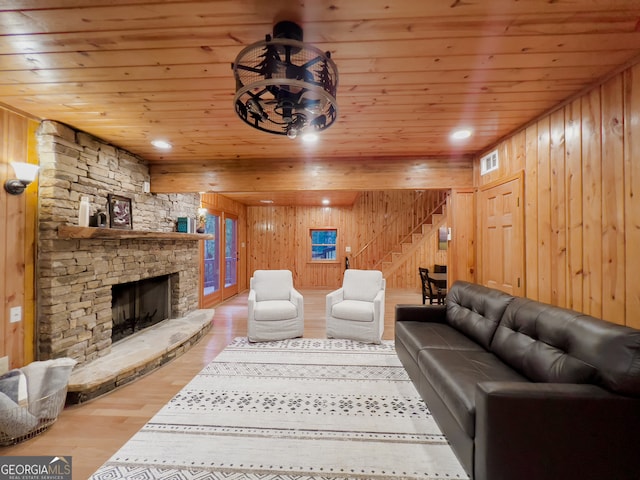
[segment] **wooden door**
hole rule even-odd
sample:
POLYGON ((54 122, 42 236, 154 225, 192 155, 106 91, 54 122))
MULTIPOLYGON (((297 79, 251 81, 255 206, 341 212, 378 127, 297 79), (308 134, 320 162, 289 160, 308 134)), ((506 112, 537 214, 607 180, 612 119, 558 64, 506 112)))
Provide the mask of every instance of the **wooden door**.
POLYGON ((481 189, 479 206, 481 247, 479 271, 481 283, 489 287, 498 289, 513 295, 523 295, 524 289, 524 254, 522 176, 518 176, 502 183, 489 185, 481 189))

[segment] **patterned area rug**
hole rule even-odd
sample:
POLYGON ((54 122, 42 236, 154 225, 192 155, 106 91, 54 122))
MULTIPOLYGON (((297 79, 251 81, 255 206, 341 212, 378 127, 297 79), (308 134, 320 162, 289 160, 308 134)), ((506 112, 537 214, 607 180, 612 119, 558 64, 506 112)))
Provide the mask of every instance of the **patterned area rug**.
POLYGON ((378 346, 344 340, 302 339, 251 344, 244 338, 237 338, 189 383, 107 462, 92 476, 92 480, 120 479, 279 480, 392 479, 468 479, 400 363, 390 340, 378 346))

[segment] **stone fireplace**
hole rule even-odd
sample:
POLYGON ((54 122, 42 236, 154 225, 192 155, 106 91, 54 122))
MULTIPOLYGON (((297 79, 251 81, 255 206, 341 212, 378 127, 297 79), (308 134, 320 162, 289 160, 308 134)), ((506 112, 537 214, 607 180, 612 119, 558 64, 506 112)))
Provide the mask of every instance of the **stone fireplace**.
POLYGON ((124 196, 132 200, 133 230, 148 232, 174 232, 177 217, 194 215, 199 204, 198 194, 149 194, 143 192, 143 182, 149 181, 148 167, 142 159, 85 133, 56 122, 44 121, 38 132, 40 166, 39 186, 37 264, 37 357, 42 360, 64 356, 74 358, 82 365, 109 354, 112 348, 114 323, 112 302, 114 286, 162 276, 169 278, 168 318, 182 317, 198 309, 199 263, 199 242, 192 239, 156 236, 141 238, 116 237, 76 238, 58 233, 61 226, 78 224, 78 210, 81 195, 89 197, 92 208, 106 211, 108 193, 124 196))

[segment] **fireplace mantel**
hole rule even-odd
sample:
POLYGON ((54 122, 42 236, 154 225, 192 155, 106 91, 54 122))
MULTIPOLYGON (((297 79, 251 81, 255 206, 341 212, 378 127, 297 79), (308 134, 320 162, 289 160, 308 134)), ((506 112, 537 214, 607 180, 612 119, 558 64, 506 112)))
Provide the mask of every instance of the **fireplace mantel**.
POLYGON ((82 227, 71 225, 60 225, 58 228, 58 237, 62 239, 142 239, 167 240, 211 240, 215 239, 215 235, 207 234, 172 232, 164 232, 144 231, 124 229, 101 228, 95 227, 82 227))

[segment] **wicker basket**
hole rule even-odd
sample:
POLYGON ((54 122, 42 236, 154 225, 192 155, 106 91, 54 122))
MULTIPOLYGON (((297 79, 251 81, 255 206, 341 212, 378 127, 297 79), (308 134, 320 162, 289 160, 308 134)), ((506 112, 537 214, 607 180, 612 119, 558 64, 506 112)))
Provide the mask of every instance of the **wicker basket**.
POLYGON ((16 406, 15 408, 0 411, 5 423, 11 423, 12 421, 17 425, 23 425, 33 423, 33 413, 37 413, 37 424, 26 432, 16 436, 0 431, 0 445, 5 446, 12 445, 33 438, 46 430, 53 424, 64 407, 66 398, 67 388, 66 383, 65 386, 57 391, 45 397, 29 402, 28 408, 16 406))

